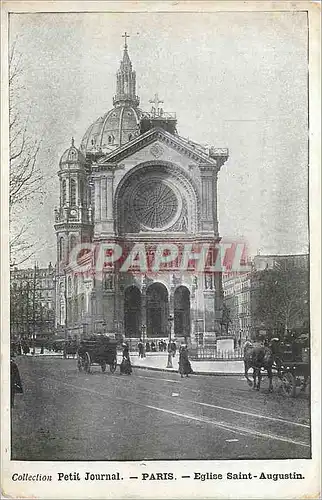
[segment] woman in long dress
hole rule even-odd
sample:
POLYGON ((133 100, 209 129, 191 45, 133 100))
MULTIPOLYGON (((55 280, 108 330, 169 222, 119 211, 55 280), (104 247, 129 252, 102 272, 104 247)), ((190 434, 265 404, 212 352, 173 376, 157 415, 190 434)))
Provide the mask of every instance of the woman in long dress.
POLYGON ((10 362, 10 375, 11 397, 11 408, 14 407, 15 394, 18 393, 23 393, 23 389, 21 380, 19 370, 17 365, 13 359, 11 359, 10 362))
POLYGON ((123 344, 123 354, 122 361, 120 367, 120 374, 124 374, 129 375, 132 373, 132 368, 129 353, 129 349, 127 344, 123 344))
POLYGON ((188 350, 186 345, 182 345, 180 348, 179 353, 179 372, 181 375, 181 379, 185 374, 187 378, 193 371, 188 357, 188 350))

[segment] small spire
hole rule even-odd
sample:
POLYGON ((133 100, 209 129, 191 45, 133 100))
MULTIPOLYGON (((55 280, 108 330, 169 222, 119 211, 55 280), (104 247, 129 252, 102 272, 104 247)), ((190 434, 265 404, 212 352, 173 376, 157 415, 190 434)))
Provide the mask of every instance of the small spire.
POLYGON ((72 137, 71 142, 72 147, 74 147, 74 137, 72 137))
POLYGON ((124 46, 123 58, 120 64, 120 67, 116 75, 116 94, 113 99, 114 106, 122 105, 124 103, 130 104, 133 106, 139 106, 139 99, 136 95, 136 75, 132 68, 132 64, 129 55, 128 51, 127 38, 131 35, 128 35, 126 31, 121 37, 125 39, 124 46))

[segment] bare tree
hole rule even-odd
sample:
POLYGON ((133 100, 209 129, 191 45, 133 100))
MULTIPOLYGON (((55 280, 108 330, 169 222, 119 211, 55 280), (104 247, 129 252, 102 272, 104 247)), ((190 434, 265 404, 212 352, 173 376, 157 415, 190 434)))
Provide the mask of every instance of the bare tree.
POLYGON ((26 207, 30 200, 42 192, 43 176, 37 161, 40 146, 40 142, 34 139, 28 128, 28 114, 26 117, 26 104, 23 99, 23 74, 21 54, 17 53, 15 44, 13 44, 9 57, 9 171, 9 209, 10 231, 10 262, 21 263, 29 258, 33 253, 33 249, 34 243, 28 240, 27 232, 28 226, 21 216, 22 209, 26 213, 26 207))
POLYGON ((298 327, 304 327, 308 324, 309 312, 309 277, 307 269, 296 264, 290 260, 289 262, 277 263, 274 268, 265 270, 258 273, 258 281, 259 285, 258 289, 255 315, 258 320, 264 323, 267 328, 286 334, 288 331, 298 327))

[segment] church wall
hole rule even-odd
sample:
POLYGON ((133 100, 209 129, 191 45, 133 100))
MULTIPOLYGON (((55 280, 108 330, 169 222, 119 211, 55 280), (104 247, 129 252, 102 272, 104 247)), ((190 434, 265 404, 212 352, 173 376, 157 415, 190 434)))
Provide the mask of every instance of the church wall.
POLYGON ((121 161, 119 165, 122 165, 122 170, 115 170, 113 191, 115 193, 118 186, 124 175, 137 165, 150 161, 164 161, 172 163, 179 166, 185 170, 190 177, 192 177, 195 182, 200 183, 200 172, 197 163, 168 146, 161 141, 155 141, 154 143, 149 145, 134 153, 127 158, 121 161), (153 151, 159 151, 157 156, 153 155, 153 151))
MULTIPOLYGON (((135 75, 129 57, 125 38, 123 60, 117 75, 117 90, 113 102, 114 108, 96 121, 84 136, 80 152, 74 147, 74 139, 70 148, 62 155, 59 174, 61 194, 59 207, 55 213, 58 263, 62 252, 65 261, 73 244, 82 241, 104 242, 110 240, 122 243, 123 234, 127 234, 130 245, 138 241, 155 244, 171 240, 176 242, 195 239, 198 233, 198 241, 213 242, 218 238, 217 203, 217 169, 222 165, 215 154, 207 156, 175 135, 171 136, 161 131, 154 135, 142 135, 142 140, 132 141, 132 134, 139 135, 141 112, 138 107, 139 103, 135 88, 135 75), (146 192, 140 193, 143 171, 131 177, 132 170, 141 165, 153 179, 142 188, 146 192), (164 195, 160 202, 163 212, 170 208, 170 216, 156 215, 155 204, 160 192, 164 195), (163 190, 152 196, 152 210, 145 197, 158 182, 163 190), (115 164, 111 155, 112 147, 116 150, 116 157, 126 156, 115 164), (153 138, 160 138, 135 151, 139 145, 153 138), (128 148, 117 150, 119 144, 129 142, 128 148), (111 160, 105 162, 99 151, 106 153, 111 160), (117 207, 116 195, 121 201, 117 207), (142 200, 135 205, 134 200, 142 200)), ((190 294, 191 342, 195 343, 201 333, 213 338, 218 329, 218 323, 222 310, 221 275, 209 277, 175 270, 152 275, 130 275, 113 273, 82 279, 68 289, 68 308, 65 300, 66 270, 65 263, 58 264, 57 287, 57 319, 63 331, 66 319, 69 331, 104 332, 124 333, 124 295, 127 286, 135 284, 141 293, 141 324, 147 324, 146 303, 146 293, 150 284, 157 282, 163 283, 168 292, 168 303, 163 306, 163 315, 173 315, 175 290, 184 285, 190 294)), ((157 103, 151 114, 162 116, 157 103)), ((190 323, 181 322, 181 329, 190 323)))

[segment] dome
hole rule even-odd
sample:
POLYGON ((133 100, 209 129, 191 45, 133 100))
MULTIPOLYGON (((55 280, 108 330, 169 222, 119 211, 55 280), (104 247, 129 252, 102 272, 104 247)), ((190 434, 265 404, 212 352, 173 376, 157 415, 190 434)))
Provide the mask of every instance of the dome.
POLYGON ((74 139, 72 139, 72 143, 70 147, 64 152, 60 160, 60 167, 64 164, 78 164, 84 165, 86 164, 86 160, 83 154, 80 150, 75 147, 74 143, 74 139))
POLYGON ((143 112, 135 106, 127 105, 116 106, 93 123, 86 132, 82 140, 80 148, 84 155, 87 153, 108 152, 130 141, 140 133, 140 122, 143 112))

